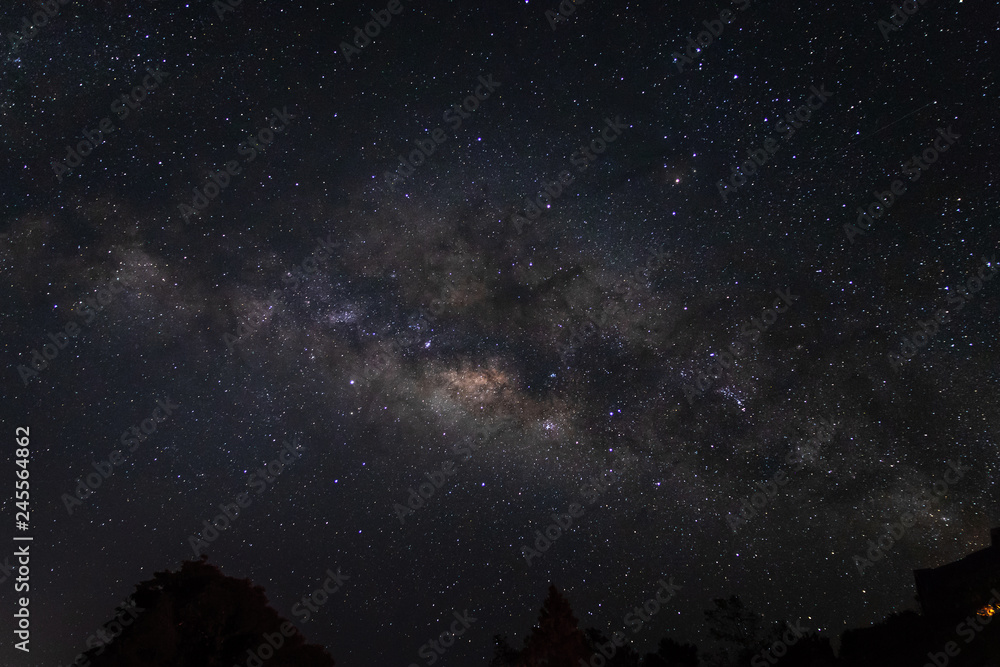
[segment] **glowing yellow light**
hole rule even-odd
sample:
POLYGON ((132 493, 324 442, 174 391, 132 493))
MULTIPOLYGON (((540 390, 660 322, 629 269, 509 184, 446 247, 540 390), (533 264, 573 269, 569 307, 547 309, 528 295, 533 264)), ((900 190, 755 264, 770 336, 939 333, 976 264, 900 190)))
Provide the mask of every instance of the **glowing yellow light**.
POLYGON ((985 617, 990 617, 1000 612, 1000 605, 989 604, 977 611, 977 615, 985 617))

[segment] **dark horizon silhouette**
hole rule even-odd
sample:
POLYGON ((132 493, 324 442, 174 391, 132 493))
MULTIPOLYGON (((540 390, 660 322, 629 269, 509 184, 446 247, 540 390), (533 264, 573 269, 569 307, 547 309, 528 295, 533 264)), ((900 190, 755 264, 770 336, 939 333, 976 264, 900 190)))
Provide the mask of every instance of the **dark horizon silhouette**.
POLYGON ((335 661, 323 647, 308 643, 297 628, 269 605, 263 588, 252 584, 251 580, 227 577, 203 555, 199 561, 184 561, 179 571, 156 572, 153 579, 139 583, 132 598, 136 612, 133 619, 112 642, 87 650, 75 663, 82 667, 169 667, 192 666, 291 667, 334 667, 335 661))
MULTIPOLYGON (((1000 528, 992 529, 990 546, 939 568, 913 571, 922 612, 908 611, 893 614, 868 627, 847 629, 840 636, 840 650, 835 655, 830 636, 821 636, 788 620, 765 625, 762 615, 744 606, 738 595, 713 599, 713 607, 703 611, 706 627, 715 645, 704 649, 670 636, 660 638, 656 650, 641 655, 630 645, 629 633, 614 629, 610 635, 595 627, 581 628, 567 597, 551 582, 535 625, 527 631, 518 649, 505 636, 497 635, 490 667, 762 667, 780 664, 784 667, 947 667, 995 667, 1000 664, 1000 625, 990 623, 1000 612, 1000 528)), ((120 667, 196 665, 237 665, 249 667, 333 667, 335 661, 325 648, 307 643, 295 627, 268 604, 263 588, 248 581, 227 577, 203 555, 199 561, 185 561, 178 572, 160 572, 135 587, 130 622, 112 642, 86 651, 76 664, 97 667, 120 667)))

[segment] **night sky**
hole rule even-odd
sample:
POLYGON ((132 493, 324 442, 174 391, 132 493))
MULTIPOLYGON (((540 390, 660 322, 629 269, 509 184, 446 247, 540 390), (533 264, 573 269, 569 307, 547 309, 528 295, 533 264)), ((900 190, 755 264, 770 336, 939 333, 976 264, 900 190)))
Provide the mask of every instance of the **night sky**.
MULTIPOLYGON (((793 3, 777 0, 663 3, 566 0, 559 20, 557 1, 344 3, 328 6, 247 0, 240 3, 72 1, 25 39, 12 37, 40 5, 9 2, 0 43, 2 421, 7 445, 3 517, 14 534, 14 427, 30 427, 32 653, 17 652, 6 621, 0 663, 67 665, 137 583, 193 557, 203 527, 244 492, 250 503, 201 551, 227 575, 260 583, 274 607, 345 666, 427 664, 417 651, 465 610, 477 619, 438 664, 486 664, 497 632, 524 639, 552 582, 564 590, 582 624, 612 632, 669 578, 681 588, 632 642, 643 652, 665 635, 706 645, 702 610, 733 593, 768 619, 797 620, 829 637, 915 606, 912 569, 942 565, 983 547, 1000 519, 998 447, 998 239, 997 9, 994 3, 930 0, 896 27, 891 2, 793 3), (338 568, 350 579, 306 622, 291 609, 338 568), (870 567, 855 560, 909 512, 912 526, 870 567), (537 534, 577 503, 573 526, 533 558, 537 534), (75 489, 118 449, 111 474, 85 499, 75 489), (919 496, 955 473, 963 471, 942 496, 919 496)), ((0 586, 4 616, 16 606, 12 574, 0 586)))

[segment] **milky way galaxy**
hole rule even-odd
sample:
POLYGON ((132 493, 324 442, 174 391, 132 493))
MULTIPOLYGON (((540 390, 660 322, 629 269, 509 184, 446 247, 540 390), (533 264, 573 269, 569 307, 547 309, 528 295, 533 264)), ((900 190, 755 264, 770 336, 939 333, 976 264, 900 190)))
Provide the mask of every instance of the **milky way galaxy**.
MULTIPOLYGON (((479 619, 441 661, 486 665, 497 633, 521 639, 535 621, 549 581, 564 589, 583 625, 619 631, 622 616, 669 575, 683 587, 634 644, 645 652, 664 634, 705 644, 704 614, 712 599, 736 594, 768 619, 803 619, 829 637, 915 606, 912 569, 941 565, 982 547, 999 518, 996 329, 1000 282, 968 278, 996 271, 996 73, 986 47, 997 31, 968 4, 929 5, 885 38, 876 24, 893 10, 875 2, 804 8, 781 2, 586 3, 552 26, 546 2, 409 4, 361 48, 343 49, 383 5, 303 6, 244 2, 221 14, 210 2, 145 4, 125 1, 69 4, 16 49, 5 39, 0 104, 5 154, 0 240, 5 370, 3 424, 31 427, 33 664, 68 664, 136 583, 193 557, 190 538, 295 436, 302 452, 205 551, 225 574, 259 583, 282 616, 337 566, 352 577, 300 630, 344 665, 423 664, 416 650, 465 608, 479 619), (180 406, 78 506, 65 499, 166 396, 180 406), (853 561, 905 511, 917 518, 886 559, 861 574, 853 561), (541 557, 526 563, 522 548, 574 502, 586 511, 541 557), (681 69, 675 55, 727 6, 738 18, 681 69), (790 136, 775 130, 776 119, 803 107, 814 85, 831 93, 790 136), (123 119, 108 110, 143 81, 150 66, 166 74, 123 119), (958 137, 912 180, 901 165, 924 152, 941 130, 958 137), (781 470, 789 482, 735 530, 733 517, 781 470), (943 477, 951 461, 969 468, 944 496, 918 508, 913 499, 943 477), (860 234, 858 218, 896 179, 907 185, 860 234), (71 169, 72 153, 109 113, 116 126, 71 169), (31 358, 71 323, 79 330, 39 371, 31 358), (434 492, 401 521, 398 509, 425 484, 434 492), (751 156, 774 135, 781 146, 760 165, 751 156), (928 337, 924 323, 943 307, 951 316, 928 337), (737 164, 746 182, 722 197, 737 164), (488 98, 473 93, 487 76, 496 82, 488 98), (401 159, 414 167, 409 177, 393 179, 401 159), (901 361, 904 340, 924 343, 901 361), (467 105, 457 128, 447 110, 467 105)), ((38 8, 17 0, 5 20, 4 35, 38 8)), ((6 641, 0 651, 4 664, 30 664, 6 641)), ((14 498, 3 495, 4 516, 14 518, 14 498)), ((10 610, 16 594, 5 585, 0 597, 10 610)))

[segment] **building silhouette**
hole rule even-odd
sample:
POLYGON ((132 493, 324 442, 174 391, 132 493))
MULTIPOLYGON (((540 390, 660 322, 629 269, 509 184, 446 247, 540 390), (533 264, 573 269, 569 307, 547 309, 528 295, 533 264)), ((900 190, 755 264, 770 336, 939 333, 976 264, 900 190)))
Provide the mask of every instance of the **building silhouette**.
POLYGON ((915 585, 924 616, 930 620, 941 622, 962 618, 974 613, 981 616, 992 616, 1000 611, 1000 531, 1000 526, 991 530, 991 543, 989 547, 975 552, 957 561, 934 568, 914 570, 915 585))

